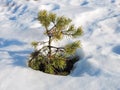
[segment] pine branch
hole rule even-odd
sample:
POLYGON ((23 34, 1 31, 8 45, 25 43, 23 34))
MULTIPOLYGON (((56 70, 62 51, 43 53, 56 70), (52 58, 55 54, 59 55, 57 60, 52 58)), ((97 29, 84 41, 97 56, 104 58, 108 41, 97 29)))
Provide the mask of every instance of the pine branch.
POLYGON ((49 31, 48 29, 48 34, 47 32, 48 36, 51 36, 52 37, 54 32, 56 28, 56 25, 54 25, 49 31))
POLYGON ((66 45, 65 48, 66 53, 70 54, 74 54, 77 48, 81 47, 80 42, 81 41, 76 41, 72 43, 66 45))
POLYGON ((56 24, 49 30, 50 31, 51 31, 55 29, 56 28, 56 24))
POLYGON ((82 35, 83 33, 82 28, 80 27, 76 29, 74 27, 70 27, 71 29, 72 30, 69 29, 65 31, 62 31, 62 34, 74 37, 75 38, 82 35))
POLYGON ((57 49, 64 49, 64 47, 59 47, 51 46, 47 46, 49 47, 57 49))
POLYGON ((74 35, 72 33, 62 32, 62 34, 70 36, 74 35))

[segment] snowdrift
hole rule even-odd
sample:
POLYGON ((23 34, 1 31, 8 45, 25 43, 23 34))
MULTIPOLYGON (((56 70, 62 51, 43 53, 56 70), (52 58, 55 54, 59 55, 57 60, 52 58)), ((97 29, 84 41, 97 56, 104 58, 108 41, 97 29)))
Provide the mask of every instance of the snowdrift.
MULTIPOLYGON (((120 90, 120 85, 119 87, 120 79, 120 38, 119 40, 120 34, 120 0, 107 0, 103 1, 99 0, 62 0, 58 2, 58 0, 36 0, 38 1, 30 0, 0 0, 0 58, 0 90, 120 90), (38 11, 42 9, 45 9, 49 11, 53 12, 59 15, 64 15, 70 17, 73 21, 76 26, 81 25, 84 31, 84 35, 78 39, 82 41, 82 51, 78 52, 79 55, 83 56, 81 60, 75 64, 74 69, 71 74, 65 77, 63 76, 58 76, 46 74, 39 71, 35 71, 27 67, 26 64, 28 57, 29 53, 33 50, 29 43, 32 41, 46 40, 45 36, 42 35, 43 29, 39 23, 36 19, 38 11)), ((64 44, 71 41, 67 37, 65 40, 61 41, 63 45, 64 44)))

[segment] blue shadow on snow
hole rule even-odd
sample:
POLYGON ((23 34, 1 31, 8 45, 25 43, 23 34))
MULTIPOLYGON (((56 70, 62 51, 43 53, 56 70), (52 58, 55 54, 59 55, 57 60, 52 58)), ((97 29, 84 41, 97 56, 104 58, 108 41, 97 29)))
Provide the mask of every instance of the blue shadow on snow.
POLYGON ((88 4, 90 2, 84 1, 85 2, 81 3, 81 6, 84 6, 88 4))
POLYGON ((112 51, 117 54, 120 55, 120 45, 116 45, 118 46, 113 47, 112 51))
POLYGON ((8 40, 1 38, 0 39, 0 48, 7 47, 7 46, 16 45, 21 46, 19 45, 24 45, 26 44, 17 40, 8 40))
POLYGON ((13 65, 18 66, 20 66, 25 67, 28 59, 29 54, 33 51, 31 50, 27 50, 25 51, 8 51, 8 52, 14 61, 13 60, 13 65))

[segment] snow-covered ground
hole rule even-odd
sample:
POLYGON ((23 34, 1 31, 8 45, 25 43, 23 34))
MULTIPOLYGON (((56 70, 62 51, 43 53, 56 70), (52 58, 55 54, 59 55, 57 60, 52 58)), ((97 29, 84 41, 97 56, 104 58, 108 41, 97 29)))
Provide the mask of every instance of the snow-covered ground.
MULTIPOLYGON (((39 0, 35 1, 31 0, 0 0, 0 90, 120 90, 120 32, 120 0, 39 0), (39 71, 33 70, 26 66, 26 61, 27 63, 28 56, 33 49, 30 45, 31 41, 46 40, 46 38, 42 35, 43 29, 39 23, 36 19, 38 11, 42 9, 46 9, 59 15, 63 15, 72 18, 73 22, 76 26, 82 26, 84 31, 84 35, 80 38, 82 45, 82 50, 77 54, 84 56, 80 61, 76 63, 74 69, 69 76, 58 76, 46 74, 39 71)), ((69 39, 63 40, 61 45, 65 43, 65 42, 69 42, 69 39)))

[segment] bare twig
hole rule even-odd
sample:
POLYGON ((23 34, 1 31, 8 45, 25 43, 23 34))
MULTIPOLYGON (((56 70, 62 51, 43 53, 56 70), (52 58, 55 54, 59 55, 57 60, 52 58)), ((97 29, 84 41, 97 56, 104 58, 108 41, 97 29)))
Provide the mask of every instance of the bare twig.
POLYGON ((64 47, 59 47, 51 46, 47 46, 49 47, 57 49, 64 49, 64 47))

